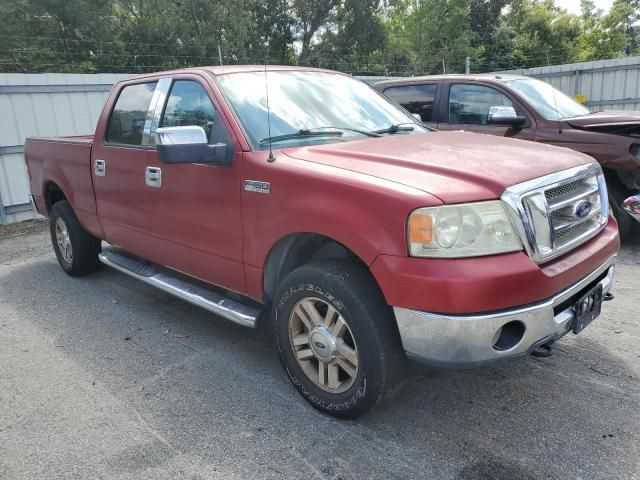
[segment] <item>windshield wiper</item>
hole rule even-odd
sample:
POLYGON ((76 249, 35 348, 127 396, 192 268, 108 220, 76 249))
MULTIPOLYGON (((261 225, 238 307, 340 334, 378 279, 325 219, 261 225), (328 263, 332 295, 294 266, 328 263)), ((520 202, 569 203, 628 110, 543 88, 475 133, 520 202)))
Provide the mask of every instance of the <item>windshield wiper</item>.
POLYGON ((275 142, 299 138, 302 137, 311 137, 334 136, 339 137, 344 135, 344 131, 350 131, 371 137, 379 137, 380 135, 375 132, 371 132, 345 127, 334 127, 328 126, 326 127, 317 127, 306 129, 301 129, 296 132, 269 137, 264 138, 259 141, 260 144, 265 144, 271 142, 275 142))
POLYGON ((342 136, 344 133, 338 130, 334 131, 322 132, 314 132, 308 129, 301 129, 296 132, 274 136, 262 138, 259 142, 261 144, 265 144, 271 142, 275 142, 299 138, 302 137, 338 136, 342 136))
POLYGON ((415 128, 413 123, 407 122, 405 123, 395 124, 383 129, 377 130, 372 131, 371 133, 380 134, 394 134, 400 132, 413 131, 415 128))

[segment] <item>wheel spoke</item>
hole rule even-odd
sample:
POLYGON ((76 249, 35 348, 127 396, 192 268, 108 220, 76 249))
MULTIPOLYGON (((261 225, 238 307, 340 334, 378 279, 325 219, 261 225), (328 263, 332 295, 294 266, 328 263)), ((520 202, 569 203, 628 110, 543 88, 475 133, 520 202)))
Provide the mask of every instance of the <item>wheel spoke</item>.
POLYGON ((302 321, 309 332, 313 329, 314 326, 312 321, 309 317, 305 310, 304 311, 300 304, 295 310, 294 313, 298 318, 302 321))
POLYGON ((354 366, 353 366, 347 361, 343 358, 339 357, 336 360, 337 364, 346 372, 349 377, 354 378, 356 374, 356 370, 354 366))
POLYGON ((296 335, 292 339, 294 346, 300 346, 309 344, 309 338, 308 334, 304 333, 296 335))
POLYGON ((337 343, 338 354, 352 365, 356 366, 358 362, 357 355, 354 349, 347 345, 344 341, 340 340, 337 343))
POLYGON ((325 315, 324 322, 324 323, 327 327, 331 327, 332 324, 337 313, 337 311, 333 306, 329 305, 327 305, 327 311, 325 315))
POLYGON ((332 328, 332 332, 335 337, 340 338, 342 337, 345 332, 347 328, 347 325, 342 316, 339 316, 336 321, 332 328))
POLYGON ((301 302, 301 306, 308 315, 310 319, 314 325, 320 325, 324 323, 324 320, 319 313, 316 308, 314 302, 310 301, 306 301, 302 303, 301 302))
POLYGON ((304 349, 296 352, 296 355, 299 360, 308 360, 314 357, 312 350, 308 349, 304 349))
POLYGON ((339 372, 338 365, 334 363, 328 365, 328 387, 334 390, 338 388, 340 383, 339 380, 339 372))
POLYGON ((319 374, 318 379, 319 383, 321 386, 325 386, 327 382, 327 372, 328 366, 327 364, 323 362, 319 362, 318 369, 319 374))

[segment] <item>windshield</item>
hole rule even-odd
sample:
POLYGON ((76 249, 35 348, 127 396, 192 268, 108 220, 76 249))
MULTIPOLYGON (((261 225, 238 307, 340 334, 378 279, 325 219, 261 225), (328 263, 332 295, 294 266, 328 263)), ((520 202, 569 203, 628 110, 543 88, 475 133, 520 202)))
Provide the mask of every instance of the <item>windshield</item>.
POLYGON ((568 118, 591 114, 590 110, 562 92, 556 89, 547 83, 534 79, 520 79, 504 82, 521 95, 535 109, 547 120, 560 120, 568 118))
POLYGON ((344 75, 324 72, 302 71, 267 71, 271 128, 269 133, 267 121, 267 112, 265 72, 246 72, 221 75, 216 77, 227 99, 231 105, 255 149, 268 150, 268 139, 277 140, 277 148, 333 142, 367 138, 366 132, 383 131, 387 134, 409 134, 427 131, 416 119, 363 82, 344 75), (390 127, 398 125, 406 126, 387 131, 390 127), (314 135, 299 133, 309 131, 314 135), (336 135, 336 131, 342 131, 341 135, 336 135))

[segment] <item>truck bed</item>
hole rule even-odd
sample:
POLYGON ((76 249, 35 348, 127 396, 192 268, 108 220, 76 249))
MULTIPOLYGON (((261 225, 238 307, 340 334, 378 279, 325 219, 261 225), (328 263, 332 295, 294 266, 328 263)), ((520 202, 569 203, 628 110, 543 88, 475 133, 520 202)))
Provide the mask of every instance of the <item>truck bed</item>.
POLYGON ((30 179, 30 189, 37 209, 40 214, 48 216, 49 204, 51 193, 60 191, 71 204, 81 224, 90 232, 99 232, 99 226, 96 215, 96 205, 93 184, 91 162, 91 152, 94 138, 93 134, 79 136, 53 137, 31 137, 26 139, 25 148, 25 157, 30 179))

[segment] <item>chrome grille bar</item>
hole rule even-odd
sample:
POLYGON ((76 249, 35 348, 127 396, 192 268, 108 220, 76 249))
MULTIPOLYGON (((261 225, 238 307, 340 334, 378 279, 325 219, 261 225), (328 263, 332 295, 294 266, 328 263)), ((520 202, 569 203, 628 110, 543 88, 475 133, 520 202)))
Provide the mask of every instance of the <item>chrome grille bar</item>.
POLYGON ((595 162, 517 184, 508 188, 502 196, 502 200, 521 239, 529 255, 538 263, 544 263, 576 247, 594 236, 607 225, 609 206, 605 181, 600 166, 595 162))

